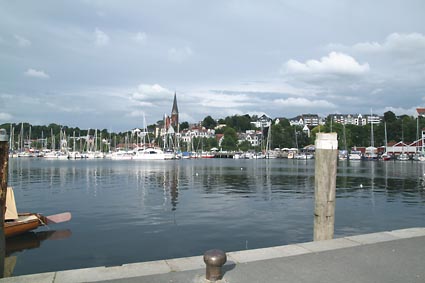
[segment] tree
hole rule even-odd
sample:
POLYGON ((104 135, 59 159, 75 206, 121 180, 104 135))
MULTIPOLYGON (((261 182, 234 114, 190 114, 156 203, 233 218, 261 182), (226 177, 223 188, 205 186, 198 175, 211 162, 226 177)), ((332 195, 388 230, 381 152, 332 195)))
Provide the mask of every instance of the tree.
POLYGON ((240 132, 244 132, 247 130, 253 129, 252 128, 251 123, 251 119, 249 115, 247 114, 242 116, 238 115, 230 116, 226 117, 224 121, 226 125, 227 126, 233 128, 238 131, 240 132))
POLYGON ((271 143, 272 148, 281 148, 284 144, 284 128, 280 123, 276 125, 271 125, 271 139, 272 145, 271 143))
POLYGON ((217 149, 218 145, 218 141, 214 138, 203 138, 205 139, 205 143, 207 146, 207 150, 211 150, 209 149, 216 147, 217 149))
POLYGON ((224 131, 224 135, 223 140, 221 144, 221 146, 223 149, 224 150, 235 150, 237 147, 238 140, 236 131, 234 129, 230 127, 226 127, 224 131))
POLYGON ((246 141, 242 141, 238 146, 239 150, 243 151, 247 151, 253 148, 252 147, 252 146, 250 142, 245 140, 246 141))
POLYGON ((180 125, 180 131, 187 129, 189 129, 189 123, 185 121, 186 122, 182 122, 180 125))
POLYGON ((213 129, 217 126, 217 122, 210 116, 206 116, 208 117, 205 117, 201 124, 204 127, 208 129, 213 129))
POLYGON ((392 111, 388 111, 384 113, 384 122, 389 123, 391 123, 397 120, 397 118, 395 114, 392 111))
POLYGON ((279 121, 279 125, 284 128, 290 127, 290 123, 288 119, 280 119, 279 121))

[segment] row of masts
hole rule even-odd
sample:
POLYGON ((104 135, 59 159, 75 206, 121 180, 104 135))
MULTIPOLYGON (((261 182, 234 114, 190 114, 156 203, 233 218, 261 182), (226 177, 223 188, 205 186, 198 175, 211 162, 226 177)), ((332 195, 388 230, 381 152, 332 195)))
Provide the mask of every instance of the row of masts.
MULTIPOLYGON (((90 135, 90 128, 86 136, 82 136, 74 131, 72 136, 68 136, 63 128, 60 129, 59 136, 59 141, 56 141, 56 136, 52 128, 50 131, 50 137, 45 137, 43 130, 41 133, 41 138, 33 139, 30 126, 27 133, 24 132, 24 126, 22 122, 19 134, 15 138, 15 128, 12 124, 10 125, 9 146, 11 153, 26 153, 35 151, 41 148, 41 151, 45 152, 54 151, 60 151, 65 153, 78 151, 83 152, 110 151, 111 149, 111 135, 108 137, 102 137, 102 133, 94 129, 94 136, 90 135), (34 142, 38 143, 37 148, 33 147, 34 142)), ((125 139, 127 145, 129 140, 127 132, 125 139)), ((118 144, 115 135, 114 140, 115 148, 118 144)))
MULTIPOLYGON (((135 129, 126 133, 124 137, 120 137, 120 140, 117 140, 117 135, 102 136, 102 132, 95 129, 92 136, 89 129, 86 135, 83 136, 75 131, 70 135, 66 134, 65 128, 61 127, 58 133, 54 133, 53 128, 50 129, 50 136, 45 136, 43 130, 41 133, 41 138, 32 139, 31 126, 27 127, 27 132, 24 131, 24 123, 21 123, 19 133, 15 134, 16 130, 12 124, 10 125, 9 146, 11 154, 22 155, 29 154, 35 152, 60 152, 66 154, 76 152, 85 153, 110 152, 113 150, 125 150, 127 151, 136 147, 142 147, 151 146, 152 142, 146 128, 142 130, 135 129)), ((163 136, 163 144, 165 148, 175 149, 178 144, 175 140, 175 134, 170 132, 163 136)))

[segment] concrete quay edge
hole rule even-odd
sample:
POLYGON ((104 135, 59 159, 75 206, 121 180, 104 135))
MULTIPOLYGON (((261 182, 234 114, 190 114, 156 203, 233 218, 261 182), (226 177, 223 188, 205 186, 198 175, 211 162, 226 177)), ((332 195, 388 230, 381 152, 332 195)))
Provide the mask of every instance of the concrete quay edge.
MULTIPOLYGON (((188 257, 126 264, 120 266, 87 268, 18 276, 0 279, 1 283, 31 282, 50 283, 85 282, 93 282, 119 279, 183 271, 195 270, 205 268, 203 260, 203 256, 188 257)), ((226 265, 231 265, 263 260, 286 257, 319 252, 366 245, 384 242, 401 239, 405 239, 425 236, 425 227, 412 228, 343 237, 324 241, 310 242, 265 248, 231 252, 227 252, 227 261, 226 265)))

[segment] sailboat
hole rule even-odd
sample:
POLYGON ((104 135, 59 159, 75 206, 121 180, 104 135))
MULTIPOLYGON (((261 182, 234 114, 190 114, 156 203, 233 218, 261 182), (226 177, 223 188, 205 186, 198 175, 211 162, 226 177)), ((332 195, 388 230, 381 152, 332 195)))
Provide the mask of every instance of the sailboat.
POLYGON ((55 149, 55 137, 53 133, 53 129, 51 127, 51 148, 50 150, 46 148, 44 151, 44 158, 47 159, 57 159, 57 155, 58 155, 55 149))
POLYGON ((38 213, 18 213, 17 210, 13 191, 12 187, 8 187, 6 191, 6 207, 4 227, 4 233, 6 238, 11 237, 22 234, 29 231, 36 229, 40 226, 57 223, 65 222, 71 220, 71 213, 67 212, 49 216, 44 216, 38 213))
POLYGON ((387 143, 388 145, 387 138, 387 133, 386 122, 384 123, 385 135, 385 152, 380 156, 380 160, 387 161, 391 159, 391 156, 388 154, 387 149, 387 143))
POLYGON ((402 145, 403 143, 402 148, 402 152, 398 157, 397 155, 397 160, 402 161, 406 161, 410 160, 409 154, 405 153, 404 148, 405 143, 404 142, 404 136, 403 123, 403 119, 402 121, 402 145))
MULTIPOLYGON (((146 126, 144 126, 144 131, 140 133, 143 135, 143 145, 142 147, 138 147, 134 149, 134 154, 133 159, 136 160, 165 160, 166 156, 165 152, 161 148, 153 146, 150 145, 150 140, 147 147, 146 144, 146 137, 148 137, 149 139, 148 132, 146 126)), ((166 147, 168 132, 165 132, 164 139, 164 148, 166 147)), ((164 118, 164 126, 165 124, 165 116, 164 118)), ((169 131, 171 131, 172 127, 170 127, 169 131)), ((165 130, 165 125, 164 127, 164 132, 165 130)))
POLYGON ((339 151, 338 158, 340 160, 347 160, 348 158, 348 154, 346 138, 346 133, 345 124, 343 124, 343 133, 344 145, 344 149, 339 151))
POLYGON ((273 159, 277 158, 277 155, 275 151, 271 149, 272 136, 271 135, 271 126, 272 128, 271 122, 268 131, 266 144, 265 157, 265 158, 269 159, 273 159))
POLYGON ((421 135, 421 139, 419 139, 419 115, 417 118, 417 142, 416 140, 417 145, 416 149, 417 153, 413 156, 413 160, 418 161, 424 162, 425 160, 424 141, 424 133, 422 130, 421 135), (419 143, 420 140, 420 146, 418 145, 419 143))
MULTIPOLYGON (((371 142, 370 146, 365 149, 364 159, 367 160, 377 160, 378 156, 377 152, 377 148, 374 145, 374 136, 373 127, 373 123, 372 118, 370 122, 371 126, 371 142)), ((371 119, 372 117, 372 112, 371 110, 371 119)))

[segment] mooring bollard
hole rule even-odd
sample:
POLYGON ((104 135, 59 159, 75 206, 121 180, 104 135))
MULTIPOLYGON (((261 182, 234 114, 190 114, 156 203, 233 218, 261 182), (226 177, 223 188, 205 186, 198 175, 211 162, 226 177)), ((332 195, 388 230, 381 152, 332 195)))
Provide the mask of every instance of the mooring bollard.
POLYGON ((206 265, 206 279, 213 282, 221 279, 222 277, 222 272, 221 268, 225 263, 227 260, 226 253, 221 250, 215 249, 211 249, 213 250, 209 250, 204 253, 204 261, 206 265))

